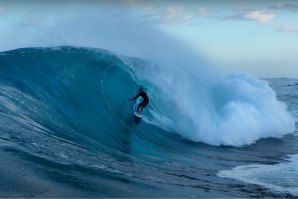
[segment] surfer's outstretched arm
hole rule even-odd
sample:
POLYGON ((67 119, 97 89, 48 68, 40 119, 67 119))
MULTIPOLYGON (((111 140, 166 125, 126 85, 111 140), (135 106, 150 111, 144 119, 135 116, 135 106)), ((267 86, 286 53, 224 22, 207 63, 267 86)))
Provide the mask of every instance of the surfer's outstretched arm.
POLYGON ((129 100, 130 101, 137 99, 140 95, 139 93, 138 95, 129 100))

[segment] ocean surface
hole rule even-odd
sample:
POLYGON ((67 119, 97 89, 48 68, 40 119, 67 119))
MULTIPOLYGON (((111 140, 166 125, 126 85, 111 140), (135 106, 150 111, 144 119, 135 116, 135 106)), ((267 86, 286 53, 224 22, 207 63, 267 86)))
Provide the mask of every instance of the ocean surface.
POLYGON ((66 47, 50 48, 24 48, 0 53, 0 197, 219 197, 223 198, 228 197, 298 197, 298 135, 297 131, 298 105, 298 79, 277 78, 273 79, 260 79, 243 73, 231 74, 224 77, 203 75, 198 79, 196 67, 165 67, 161 64, 144 59, 121 56, 102 49, 66 47), (135 95, 141 85, 150 96, 150 105, 144 110, 142 120, 136 122, 132 114, 137 103, 127 101, 135 95))

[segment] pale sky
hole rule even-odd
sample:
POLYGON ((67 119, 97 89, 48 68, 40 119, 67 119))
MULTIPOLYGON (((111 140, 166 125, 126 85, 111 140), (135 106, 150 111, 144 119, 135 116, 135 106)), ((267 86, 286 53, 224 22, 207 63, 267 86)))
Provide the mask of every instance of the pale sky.
MULTIPOLYGON (((149 1, 125 0, 121 1, 79 0, 52 1, 48 0, 0 0, 0 51, 8 50, 22 47, 41 46, 69 45, 115 49, 125 43, 109 42, 117 39, 121 33, 129 34, 128 28, 138 28, 121 19, 128 17, 139 23, 146 24, 159 29, 180 41, 225 72, 246 72, 261 77, 298 77, 298 1, 283 0, 253 0, 249 1, 233 0, 212 1, 202 0, 163 0, 149 1), (116 27, 105 28, 109 24, 116 27), (111 39, 100 40, 98 37, 111 39)), ((137 51, 140 46, 130 46, 137 51)))

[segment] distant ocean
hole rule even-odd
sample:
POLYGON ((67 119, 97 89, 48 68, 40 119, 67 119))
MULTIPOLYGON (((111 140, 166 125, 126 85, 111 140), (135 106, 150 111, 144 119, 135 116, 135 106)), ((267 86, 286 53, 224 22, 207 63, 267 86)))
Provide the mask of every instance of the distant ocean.
POLYGON ((206 75, 195 67, 175 68, 137 58, 126 57, 101 49, 66 47, 51 48, 24 48, 0 53, 0 197, 230 197, 298 197, 298 138, 297 134, 298 102, 298 79, 279 78, 271 79, 259 79, 246 74, 239 73, 220 78, 214 75, 206 75), (144 110, 142 120, 138 122, 134 120, 133 111, 137 103, 127 101, 137 94, 138 87, 143 87, 150 97, 150 105, 144 110))

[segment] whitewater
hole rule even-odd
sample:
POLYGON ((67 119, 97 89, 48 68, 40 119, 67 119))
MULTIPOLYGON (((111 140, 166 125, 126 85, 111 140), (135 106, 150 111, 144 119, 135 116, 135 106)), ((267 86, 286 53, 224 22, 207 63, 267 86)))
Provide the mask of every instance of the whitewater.
POLYGON ((152 59, 125 56, 104 49, 63 46, 46 48, 22 48, 0 53, 0 139, 1 167, 0 197, 201 197, 297 197, 297 142, 297 87, 291 86, 297 79, 261 79, 242 73, 220 76, 211 71, 204 61, 197 62, 188 55, 169 60, 162 57, 151 56, 152 59), (137 103, 127 101, 137 93, 138 87, 143 87, 149 95, 150 103, 143 113, 143 120, 139 123, 134 122, 133 111, 137 103))

